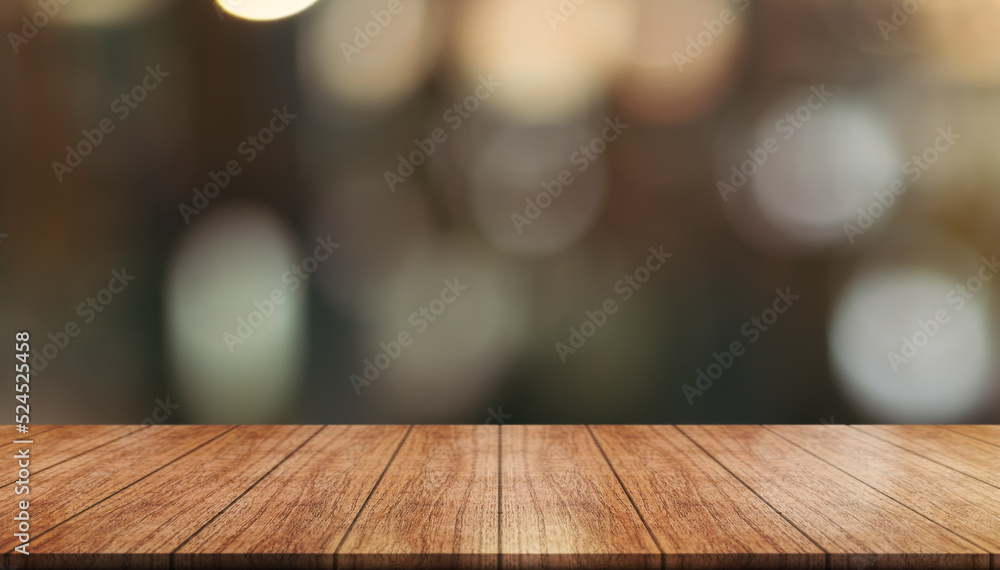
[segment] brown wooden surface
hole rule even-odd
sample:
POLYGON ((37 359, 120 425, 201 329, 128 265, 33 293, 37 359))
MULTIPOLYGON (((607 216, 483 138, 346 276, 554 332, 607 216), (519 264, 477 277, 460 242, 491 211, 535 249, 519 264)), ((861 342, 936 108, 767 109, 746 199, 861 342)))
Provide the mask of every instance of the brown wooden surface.
POLYGON ((958 433, 935 426, 872 426, 853 426, 858 430, 913 452, 921 456, 994 486, 1000 488, 1000 448, 980 440, 968 438, 958 433))
MULTIPOLYGON (((762 427, 756 426, 680 426, 681 430, 778 511, 828 553, 831 568, 899 568, 922 567, 960 568, 989 568, 990 560, 986 551, 849 475, 762 427)), ((838 426, 817 426, 830 431, 838 426)))
MULTIPOLYGON (((99 453, 85 453, 67 461, 55 469, 47 469, 31 477, 31 494, 24 497, 30 500, 31 509, 38 513, 44 513, 43 517, 35 517, 31 528, 33 536, 37 536, 101 501, 194 450, 213 438, 223 433, 227 428, 218 426, 153 426, 136 432, 107 444, 99 453), (145 453, 152 448, 156 453, 145 453)), ((11 534, 0 535, 0 548, 6 553, 19 543, 11 534)), ((10 519, 16 514, 14 501, 9 505, 10 519)), ((100 426, 80 426, 100 432, 100 426)))
POLYGON ((211 553, 217 565, 267 568, 283 565, 314 568, 332 568, 335 552, 408 430, 406 426, 328 426, 179 549, 174 558, 174 568, 202 567, 207 563, 202 553, 211 553))
MULTIPOLYGON (((33 473, 38 473, 57 464, 144 429, 146 426, 104 426, 76 425, 74 426, 61 426, 51 429, 39 429, 43 426, 32 426, 30 434, 16 434, 15 440, 34 441, 30 445, 32 458, 30 468, 33 473)), ((17 478, 17 470, 15 462, 11 461, 6 466, 2 486, 10 486, 17 478)), ((6 443, 0 449, 3 457, 9 457, 25 445, 6 443)))
POLYGON ((32 537, 30 556, 10 554, 11 562, 24 566, 61 568, 79 566, 122 566, 169 567, 169 555, 186 540, 320 429, 316 426, 238 426, 173 463, 170 469, 158 471, 115 494, 48 531, 32 537))
POLYGON ((502 482, 503 492, 501 504, 502 562, 504 567, 521 568, 547 567, 574 568, 658 568, 661 561, 660 551, 585 426, 505 426, 502 430, 502 482))
POLYGON ((847 426, 771 426, 771 430, 812 454, 945 528, 951 530, 984 550, 1000 555, 1000 489, 847 426))
POLYGON ((810 540, 673 426, 594 426, 591 430, 665 555, 668 567, 709 567, 825 568, 825 553, 810 540))
POLYGON ((498 469, 499 463, 498 426, 415 426, 407 436, 379 484, 368 499, 337 553, 337 567, 342 568, 399 568, 425 566, 432 567, 497 568, 498 469))
MULTIPOLYGON (((804 568, 989 568, 1000 569, 1000 428, 991 426, 502 426, 32 426, 30 557, 12 552, 17 497, 12 484, 6 485, 8 531, 0 535, 6 564, 21 567, 258 568, 497 567, 804 568)), ((16 444, 6 444, 12 474, 16 444)))
POLYGON ((994 425, 947 425, 940 427, 998 446, 1000 446, 1000 426, 994 425))

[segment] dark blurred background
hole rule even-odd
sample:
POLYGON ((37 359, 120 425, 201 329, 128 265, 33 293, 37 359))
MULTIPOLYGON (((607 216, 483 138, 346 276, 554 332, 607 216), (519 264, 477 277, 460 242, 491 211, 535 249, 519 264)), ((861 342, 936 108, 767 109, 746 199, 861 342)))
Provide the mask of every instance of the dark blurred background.
POLYGON ((36 423, 403 423, 700 423, 999 422, 996 254, 1000 254, 1000 3, 984 0, 827 1, 423 0, 7 0, 0 7, 0 218, 0 319, 13 363, 13 332, 28 329, 32 336, 32 420, 36 423))

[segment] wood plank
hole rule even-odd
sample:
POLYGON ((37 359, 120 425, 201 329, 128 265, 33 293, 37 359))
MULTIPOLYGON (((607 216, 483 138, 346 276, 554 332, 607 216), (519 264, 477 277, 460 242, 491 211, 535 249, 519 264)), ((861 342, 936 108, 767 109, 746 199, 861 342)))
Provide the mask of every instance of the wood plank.
POLYGON ((17 439, 32 439, 33 437, 61 426, 48 424, 29 424, 29 433, 23 434, 16 431, 14 424, 6 424, 0 427, 0 433, 4 441, 9 441, 17 439))
MULTIPOLYGON (((229 429, 227 426, 152 426, 81 455, 31 477, 31 493, 21 498, 29 500, 32 520, 31 531, 33 537, 40 534, 175 460, 229 429)), ((19 542, 11 535, 0 535, 0 552, 10 552, 19 542)), ((16 502, 9 502, 10 520, 16 513, 16 502)))
MULTIPOLYGON (((13 441, 37 441, 37 436, 59 428, 62 426, 48 425, 30 425, 28 434, 18 434, 14 425, 4 425, 2 427, 4 434, 4 439, 0 441, 0 457, 9 457, 18 452, 19 445, 23 449, 26 445, 13 443, 13 441)), ((17 478, 17 467, 12 462, 3 467, 4 471, 0 483, 0 487, 12 484, 17 478)), ((46 439, 51 438, 50 434, 46 439)))
POLYGON ((673 426, 592 426, 592 432, 665 555, 666 566, 670 568, 825 568, 827 554, 811 541, 673 426))
MULTIPOLYGON (((942 568, 989 568, 991 558, 985 551, 771 432, 759 426, 678 426, 681 430, 829 553, 829 567, 834 568, 878 567, 883 568, 931 567, 942 568)), ((834 426, 815 426, 824 430, 834 426)))
POLYGON ((940 427, 989 443, 993 445, 1000 446, 1000 425, 945 425, 940 427))
MULTIPOLYGON (((144 429, 147 426, 133 425, 70 425, 32 434, 27 439, 34 442, 29 445, 31 458, 30 468, 33 475, 76 456, 144 429)), ((17 480, 17 467, 15 461, 10 461, 4 467, 3 480, 0 480, 0 487, 11 485, 17 480)), ((9 456, 16 452, 19 444, 8 443, 0 446, 0 456, 9 456)))
POLYGON ((333 568, 335 552, 408 430, 408 426, 327 426, 282 464, 179 549, 173 556, 173 568, 333 568))
POLYGON ((585 426, 554 426, 502 426, 501 432, 502 483, 501 512, 501 563, 504 568, 552 567, 565 568, 660 568, 662 554, 585 426))
POLYGON ((169 568, 169 554, 319 430, 319 426, 239 426, 162 469, 48 531, 32 537, 30 556, 11 554, 8 561, 21 566, 42 568, 119 567, 169 568))
POLYGON ((768 426, 771 430, 899 502, 991 553, 1000 553, 1000 489, 849 427, 836 425, 832 426, 768 426))
POLYGON ((387 568, 412 567, 497 568, 498 533, 499 453, 497 426, 457 426, 415 426, 407 437, 346 536, 336 555, 337 568, 387 568))
POLYGON ((1000 450, 997 446, 936 426, 854 425, 853 428, 908 450, 936 462, 1000 488, 1000 450))

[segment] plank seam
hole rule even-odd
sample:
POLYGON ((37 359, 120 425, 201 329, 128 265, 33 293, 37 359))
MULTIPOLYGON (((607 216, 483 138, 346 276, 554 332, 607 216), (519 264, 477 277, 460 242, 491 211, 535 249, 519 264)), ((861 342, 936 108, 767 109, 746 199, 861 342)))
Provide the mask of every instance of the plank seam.
POLYGON ((974 440, 989 444, 995 446, 1000 447, 997 443, 979 438, 959 431, 953 430, 947 426, 941 425, 937 425, 934 427, 938 427, 974 440))
MULTIPOLYGON (((66 427, 66 425, 53 425, 47 429, 39 431, 33 433, 23 434, 18 434, 15 438, 20 439, 25 437, 29 437, 33 438, 45 433, 48 433, 55 430, 66 427)), ((29 426, 33 424, 28 424, 29 426)))
MULTIPOLYGON (((127 485, 80 511, 76 513, 34 537, 36 539, 54 530, 67 522, 88 511, 98 505, 154 474, 218 438, 233 430, 238 426, 236 425, 195 447, 183 454, 127 485)), ((8 555, 13 553, 13 549, 6 551, 8 555)))
POLYGON ((279 461, 262 476, 248 487, 216 514, 208 521, 200 527, 179 545, 170 553, 170 568, 174 568, 174 557, 177 552, 204 529, 224 513, 233 505, 242 498, 268 476, 311 440, 328 426, 323 425, 307 438, 293 450, 279 461))
POLYGON ((761 424, 761 427, 807 453, 826 463, 837 470, 842 472, 880 494, 884 496, 937 526, 953 534, 957 537, 969 543, 989 555, 990 550, 965 537, 957 532, 951 529, 923 514, 897 499, 876 488, 845 470, 783 436, 779 433, 761 424))
MULTIPOLYGON (((136 430, 123 435, 91 448, 58 462, 38 470, 32 473, 35 475, 56 467, 64 463, 93 451, 142 431, 149 426, 143 426, 136 430)), ((16 484, 16 480, 11 483, 0 485, 0 489, 16 484)), ((45 432, 52 431, 58 428, 53 428, 53 430, 48 430, 45 432)))
POLYGON ((830 553, 808 534, 769 502, 765 499, 754 489, 734 473, 718 459, 703 447, 688 434, 678 426, 674 425, 673 427, 688 439, 704 453, 719 465, 744 486, 779 516, 804 536, 825 554, 825 565, 828 570, 830 569, 831 561, 830 553))
POLYGON ((661 556, 661 570, 665 570, 666 566, 665 559, 666 553, 639 510, 635 502, 603 448, 600 444, 589 424, 585 426, 592 439, 608 465, 633 508, 660 552, 661 556))
POLYGON ((333 554, 333 569, 337 569, 339 553, 343 545, 361 514, 381 482, 389 468, 412 431, 414 426, 411 424, 386 464, 382 472, 365 499, 355 516, 347 530, 342 537, 338 545, 333 554))
POLYGON ((502 560, 502 482, 503 478, 502 473, 502 459, 503 455, 502 448, 502 433, 503 427, 502 424, 498 426, 498 486, 498 516, 497 520, 498 530, 497 555, 497 566, 498 570, 503 569, 502 560))
POLYGON ((914 450, 905 447, 871 433, 865 431, 853 426, 848 426, 861 433, 893 446, 897 447, 905 451, 913 454, 921 458, 947 468, 955 472, 1000 490, 1000 486, 981 479, 971 474, 965 472, 955 467, 926 456, 914 450))

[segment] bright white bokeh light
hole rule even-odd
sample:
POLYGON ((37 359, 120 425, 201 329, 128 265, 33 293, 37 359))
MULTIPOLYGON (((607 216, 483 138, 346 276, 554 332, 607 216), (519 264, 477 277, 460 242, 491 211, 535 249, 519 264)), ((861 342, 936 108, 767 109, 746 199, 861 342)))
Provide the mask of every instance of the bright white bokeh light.
POLYGON ((982 289, 960 309, 949 301, 949 292, 965 280, 923 266, 876 270, 862 274, 849 282, 834 306, 829 335, 831 355, 835 370, 848 394, 877 421, 904 423, 948 423, 966 420, 993 388, 991 348, 994 342, 989 323, 989 291, 982 289), (930 331, 938 310, 947 310, 948 321, 924 341, 922 321, 930 331), (908 362, 890 361, 889 352, 902 356, 913 355, 908 362), (914 343, 916 354, 910 349, 904 354, 904 337, 914 343))
MULTIPOLYGON (((875 192, 889 192, 895 202, 885 212, 889 214, 901 198, 890 193, 890 185, 901 176, 902 158, 890 126, 881 119, 876 111, 860 101, 850 101, 847 94, 837 93, 817 110, 806 106, 810 93, 806 91, 779 105, 760 122, 756 130, 755 149, 763 149, 768 138, 776 140, 777 152, 767 154, 766 162, 749 178, 755 199, 768 222, 788 238, 798 243, 811 246, 824 245, 845 238, 844 223, 857 221, 859 208, 868 208, 876 199, 875 192)), ((735 162, 743 162, 752 158, 745 152, 735 162)))
POLYGON ((196 422, 227 423, 261 423, 277 420, 290 403, 296 390, 306 342, 305 321, 305 287, 293 291, 281 277, 306 255, 299 251, 284 224, 269 211, 256 206, 216 204, 211 207, 216 211, 203 214, 184 237, 176 251, 169 269, 166 290, 167 335, 175 382, 181 392, 177 398, 196 422), (277 305, 241 344, 227 345, 224 333, 238 335, 239 318, 260 323, 251 313, 258 309, 255 302, 265 306, 275 289, 280 289, 286 300, 277 305))
POLYGON ((440 44, 439 6, 424 0, 404 0, 396 14, 388 14, 385 1, 329 0, 318 7, 314 15, 302 22, 298 52, 300 74, 307 91, 320 99, 351 107, 378 110, 389 108, 409 96, 421 83, 436 60, 440 44), (381 19, 372 15, 373 10, 381 19))
POLYGON ((283 19, 298 14, 313 5, 318 0, 215 0, 219 7, 226 12, 241 19, 256 21, 267 21, 283 19))

